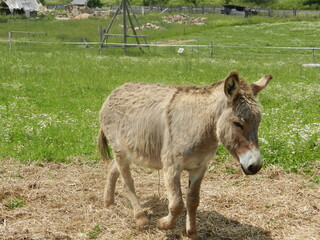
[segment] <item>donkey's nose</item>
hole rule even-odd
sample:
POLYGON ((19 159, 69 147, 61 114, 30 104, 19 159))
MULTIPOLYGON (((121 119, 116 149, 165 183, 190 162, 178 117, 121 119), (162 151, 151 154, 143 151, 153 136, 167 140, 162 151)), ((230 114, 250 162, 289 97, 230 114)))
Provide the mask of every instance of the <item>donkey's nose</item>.
POLYGON ((249 150, 239 156, 240 160, 240 164, 243 170, 246 175, 251 175, 255 174, 261 169, 262 165, 262 159, 260 153, 261 152, 257 149, 255 150, 249 150))
POLYGON ((249 173, 247 174, 253 174, 251 175, 255 174, 261 169, 262 165, 260 164, 252 164, 248 166, 248 169, 249 173))

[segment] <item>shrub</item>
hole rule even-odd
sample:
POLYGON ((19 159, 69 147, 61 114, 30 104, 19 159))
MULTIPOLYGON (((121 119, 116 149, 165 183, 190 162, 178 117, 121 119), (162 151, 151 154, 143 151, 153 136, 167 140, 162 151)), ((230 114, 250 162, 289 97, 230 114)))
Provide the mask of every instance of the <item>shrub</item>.
POLYGON ((96 7, 101 8, 103 5, 100 0, 89 0, 87 4, 87 6, 91 8, 95 8, 96 7))

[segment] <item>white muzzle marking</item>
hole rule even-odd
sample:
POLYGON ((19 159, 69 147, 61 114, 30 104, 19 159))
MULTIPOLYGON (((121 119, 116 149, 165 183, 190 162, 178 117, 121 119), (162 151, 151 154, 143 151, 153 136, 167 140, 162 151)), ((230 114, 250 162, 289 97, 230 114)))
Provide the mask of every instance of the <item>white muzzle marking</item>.
POLYGON ((253 174, 257 173, 260 169, 262 165, 262 160, 261 155, 259 150, 249 150, 244 153, 240 155, 239 154, 240 162, 241 166, 245 174, 253 174))

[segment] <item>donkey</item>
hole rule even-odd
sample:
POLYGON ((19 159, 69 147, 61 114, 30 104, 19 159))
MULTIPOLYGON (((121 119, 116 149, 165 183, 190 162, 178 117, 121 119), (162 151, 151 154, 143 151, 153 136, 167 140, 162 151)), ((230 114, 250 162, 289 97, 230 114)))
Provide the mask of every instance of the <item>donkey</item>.
POLYGON ((114 195, 116 182, 120 174, 123 180, 126 193, 132 205, 135 219, 138 225, 146 225, 148 221, 136 195, 133 179, 130 170, 131 161, 143 167, 163 170, 164 180, 169 202, 168 209, 169 214, 158 221, 158 228, 166 230, 173 228, 177 218, 184 209, 184 205, 180 182, 180 175, 183 170, 189 171, 189 185, 186 200, 187 217, 186 222, 186 234, 193 239, 198 239, 196 224, 196 211, 199 204, 200 185, 208 167, 208 163, 214 158, 219 142, 225 146, 233 157, 238 160, 243 171, 247 175, 256 174, 262 166, 262 160, 259 149, 258 140, 258 129, 261 117, 261 111, 256 97, 266 86, 273 76, 269 74, 264 76, 258 81, 249 86, 235 71, 228 74, 227 79, 202 87, 139 83, 127 83, 114 90, 105 101, 100 112, 100 120, 99 147, 103 160, 109 160, 105 194, 106 207, 115 204, 114 195), (114 159, 111 160, 108 144, 109 142, 113 150, 114 159))

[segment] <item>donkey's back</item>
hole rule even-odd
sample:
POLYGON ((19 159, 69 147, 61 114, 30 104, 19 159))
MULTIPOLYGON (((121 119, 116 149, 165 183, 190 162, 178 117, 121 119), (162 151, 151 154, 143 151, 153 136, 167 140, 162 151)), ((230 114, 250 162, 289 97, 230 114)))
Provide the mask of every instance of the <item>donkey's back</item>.
POLYGON ((163 168, 160 160, 165 124, 165 115, 166 107, 169 103, 176 90, 175 86, 156 84, 151 84, 131 82, 123 85, 113 91, 106 100, 100 112, 100 121, 102 130, 111 144, 113 151, 125 155, 140 165, 158 169, 163 168))

